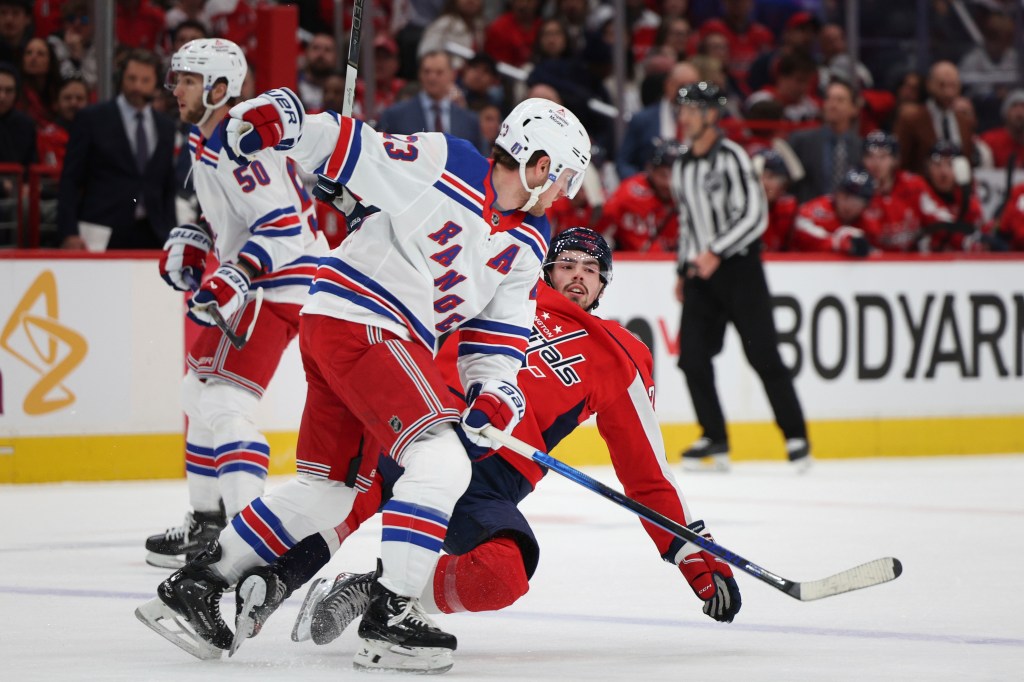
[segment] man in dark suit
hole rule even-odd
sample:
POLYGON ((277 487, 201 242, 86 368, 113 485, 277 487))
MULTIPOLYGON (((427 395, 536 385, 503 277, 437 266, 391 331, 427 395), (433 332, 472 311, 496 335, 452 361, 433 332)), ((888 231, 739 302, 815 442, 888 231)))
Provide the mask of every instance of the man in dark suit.
POLYGON ((822 107, 823 122, 820 127, 796 131, 787 140, 805 170, 804 175, 793 187, 793 193, 800 203, 833 192, 848 171, 859 167, 861 161, 863 141, 858 132, 856 123, 861 107, 861 100, 852 87, 844 81, 835 80, 828 85, 822 107))
POLYGON ((658 102, 643 109, 632 116, 625 132, 616 160, 616 171, 621 181, 644 171, 652 156, 658 142, 679 139, 676 132, 677 111, 675 100, 680 88, 700 80, 700 76, 696 68, 688 62, 679 62, 672 67, 665 80, 662 98, 658 102))
POLYGON ((125 59, 119 83, 120 94, 113 100, 86 108, 79 112, 72 126, 58 192, 58 227, 64 248, 85 249, 85 243, 79 232, 80 221, 109 227, 111 231, 107 249, 160 249, 176 221, 174 206, 175 178, 173 163, 174 122, 166 116, 153 110, 151 105, 159 82, 159 60, 146 50, 132 50, 125 59))
POLYGON ((924 104, 907 104, 902 107, 898 118, 894 125, 893 132, 899 143, 900 151, 900 167, 905 170, 923 175, 933 147, 937 141, 946 141, 958 146, 969 160, 973 158, 974 150, 973 140, 974 132, 973 126, 968 117, 953 110, 953 103, 960 94, 961 84, 958 69, 952 62, 940 61, 932 66, 926 84, 929 97, 924 104))
POLYGON ((468 140, 483 153, 487 154, 490 150, 484 147, 477 115, 456 103, 452 96, 457 93, 455 82, 456 76, 449 54, 440 50, 423 54, 419 63, 418 77, 421 88, 416 96, 393 105, 382 112, 377 127, 378 131, 406 135, 421 132, 442 132, 468 140))

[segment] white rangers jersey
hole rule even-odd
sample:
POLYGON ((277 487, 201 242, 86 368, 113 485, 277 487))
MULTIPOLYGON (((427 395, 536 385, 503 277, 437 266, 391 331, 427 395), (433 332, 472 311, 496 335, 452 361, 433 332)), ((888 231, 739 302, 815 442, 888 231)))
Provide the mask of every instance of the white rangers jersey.
POLYGON ((535 307, 536 288, 551 234, 546 216, 535 217, 518 210, 498 211, 493 205, 492 164, 468 142, 436 132, 405 136, 380 134, 359 121, 329 112, 306 118, 301 137, 289 153, 305 168, 338 180, 364 203, 383 210, 366 221, 319 265, 304 313, 324 315, 383 328, 436 352, 441 335, 460 328, 459 365, 464 387, 491 377, 514 382, 524 359, 535 307))
POLYGON ((242 166, 229 158, 222 145, 226 119, 214 131, 210 139, 203 139, 197 127, 193 126, 188 139, 194 183, 203 213, 213 232, 215 254, 220 262, 246 261, 262 274, 253 280, 253 288, 264 288, 267 301, 305 304, 318 258, 328 251, 325 238, 318 233, 313 201, 299 179, 299 165, 278 152, 263 151, 253 156, 250 164, 242 166))

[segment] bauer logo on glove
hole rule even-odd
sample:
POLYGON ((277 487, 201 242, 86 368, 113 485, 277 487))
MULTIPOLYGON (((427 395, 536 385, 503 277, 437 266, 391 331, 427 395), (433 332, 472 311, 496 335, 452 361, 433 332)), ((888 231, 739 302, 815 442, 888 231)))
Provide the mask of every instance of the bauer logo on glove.
POLYGON ((233 264, 225 264, 220 267, 202 286, 192 297, 189 303, 188 316, 196 322, 205 326, 212 326, 216 324, 210 311, 211 307, 216 307, 224 319, 228 319, 243 307, 250 287, 249 279, 243 271, 233 264))

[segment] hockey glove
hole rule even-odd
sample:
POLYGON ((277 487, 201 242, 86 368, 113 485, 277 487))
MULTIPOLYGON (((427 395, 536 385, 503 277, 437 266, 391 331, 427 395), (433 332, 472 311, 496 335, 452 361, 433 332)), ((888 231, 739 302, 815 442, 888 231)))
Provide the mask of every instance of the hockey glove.
POLYGON ((190 281, 199 282, 205 269, 207 254, 212 247, 211 235, 201 226, 194 224, 185 224, 172 229, 164 246, 164 251, 159 262, 160 273, 165 282, 177 290, 186 291, 191 290, 190 281))
POLYGON ((243 270, 232 264, 223 264, 202 286, 192 297, 189 303, 188 317, 203 326, 214 326, 215 322, 210 312, 211 306, 215 306, 226 321, 243 307, 250 287, 250 280, 243 270))
MULTIPOLYGON (((731 622, 741 608, 741 596, 731 568, 726 562, 705 551, 697 551, 685 556, 679 564, 679 568, 696 595, 704 602, 703 612, 718 622, 731 622)), ((687 526, 707 539, 713 540, 709 532, 704 531, 704 521, 698 520, 687 526)))
POLYGON ((252 99, 240 103, 231 108, 229 112, 230 117, 226 127, 226 144, 238 157, 247 157, 261 150, 273 147, 284 150, 289 149, 296 143, 300 134, 305 114, 301 103, 293 91, 287 88, 280 88, 270 90, 252 99))
POLYGON ((465 431, 465 437, 475 445, 492 450, 500 449, 501 444, 488 438, 480 433, 483 428, 489 425, 510 434, 525 414, 525 397, 518 387, 506 381, 496 380, 488 380, 472 385, 467 393, 468 408, 462 414, 462 426, 465 431))
POLYGON ((832 246, 834 251, 859 258, 866 257, 870 251, 870 245, 862 229, 846 226, 841 226, 832 234, 832 246))
POLYGON ((357 230, 365 219, 380 211, 377 207, 364 205, 343 185, 324 175, 317 175, 317 183, 311 191, 316 199, 329 205, 344 216, 348 235, 357 230))

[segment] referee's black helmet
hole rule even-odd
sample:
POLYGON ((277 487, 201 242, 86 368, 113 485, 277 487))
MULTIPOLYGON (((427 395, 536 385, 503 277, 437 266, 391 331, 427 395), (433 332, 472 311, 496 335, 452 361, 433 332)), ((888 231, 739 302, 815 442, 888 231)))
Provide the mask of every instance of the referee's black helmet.
POLYGON ((598 261, 600 270, 600 277, 603 284, 607 285, 612 280, 612 250, 602 235, 595 231, 585 227, 571 227, 556 235, 552 240, 543 265, 545 281, 550 282, 548 275, 549 268, 556 262, 559 255, 565 251, 570 250, 580 251, 591 255, 598 261))
POLYGON ((706 81, 700 81, 696 83, 686 85, 680 88, 676 97, 676 103, 680 105, 693 105, 708 108, 723 109, 727 104, 727 99, 724 93, 714 84, 706 81))

